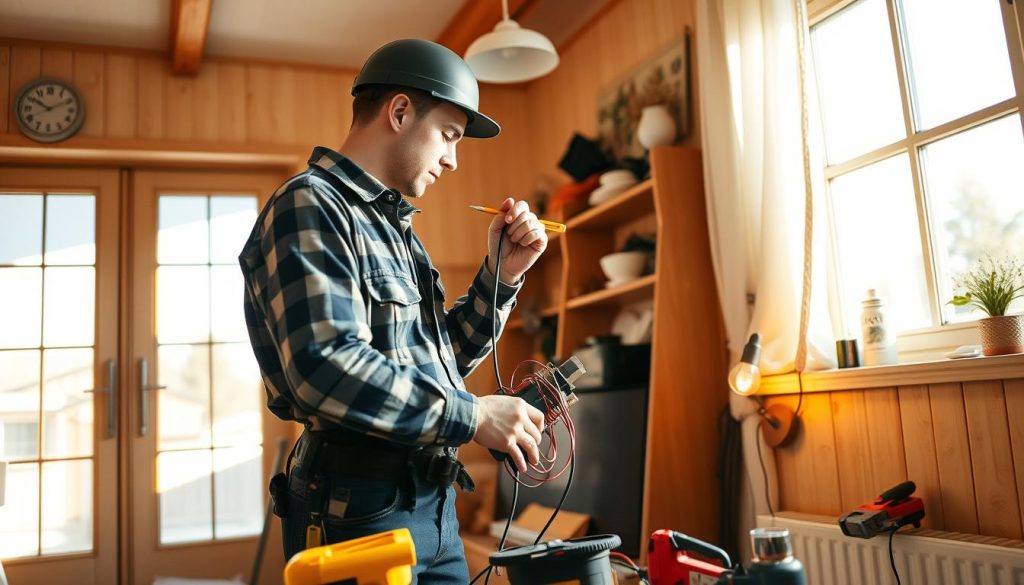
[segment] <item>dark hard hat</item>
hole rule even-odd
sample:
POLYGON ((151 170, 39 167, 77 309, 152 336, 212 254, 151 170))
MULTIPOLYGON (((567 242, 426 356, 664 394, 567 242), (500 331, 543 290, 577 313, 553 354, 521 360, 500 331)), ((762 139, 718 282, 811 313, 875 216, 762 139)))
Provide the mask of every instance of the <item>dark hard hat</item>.
POLYGON ((468 65, 455 53, 442 45, 422 39, 404 39, 391 42, 379 48, 368 58, 353 83, 352 94, 356 94, 365 86, 373 84, 393 85, 419 89, 460 108, 467 114, 468 120, 464 135, 468 137, 481 138, 493 137, 499 133, 500 127, 494 120, 479 112, 479 93, 477 81, 468 65))

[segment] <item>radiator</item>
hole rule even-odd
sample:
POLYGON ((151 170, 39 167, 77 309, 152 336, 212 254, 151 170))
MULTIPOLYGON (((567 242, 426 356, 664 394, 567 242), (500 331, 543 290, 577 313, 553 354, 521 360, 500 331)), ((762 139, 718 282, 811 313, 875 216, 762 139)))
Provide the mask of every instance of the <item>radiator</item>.
MULTIPOLYGON (((1020 541, 923 529, 895 535, 893 543, 894 556, 902 583, 906 585, 1024 585, 1024 542, 1020 541)), ((782 526, 789 529, 795 556, 804 564, 810 585, 889 585, 895 583, 890 567, 887 536, 879 536, 869 540, 847 537, 842 533, 834 519, 782 512, 774 518, 770 516, 758 516, 758 526, 782 526)))

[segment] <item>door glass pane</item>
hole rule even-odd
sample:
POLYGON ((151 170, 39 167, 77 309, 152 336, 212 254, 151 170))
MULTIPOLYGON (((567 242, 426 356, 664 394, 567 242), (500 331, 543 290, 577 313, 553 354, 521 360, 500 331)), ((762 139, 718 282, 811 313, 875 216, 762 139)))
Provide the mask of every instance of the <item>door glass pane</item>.
POLYGON ((210 248, 211 262, 227 264, 237 267, 239 254, 253 226, 257 216, 257 201, 255 196, 213 196, 210 201, 210 248))
POLYGON ((265 398, 262 389, 262 383, 252 350, 248 342, 237 344, 219 344, 213 346, 213 370, 214 414, 213 424, 214 444, 218 446, 235 446, 260 444, 262 440, 262 430, 261 415, 265 398))
POLYGON ((965 3, 961 0, 901 0, 905 24, 910 75, 919 129, 928 129, 1012 97, 1015 93, 999 2, 990 0, 965 3))
POLYGON ((262 518, 264 513, 262 469, 262 448, 254 447, 214 449, 214 457, 215 527, 216 538, 228 538, 259 534, 262 528, 262 518))
POLYGON ((87 551, 92 550, 93 508, 93 486, 92 459, 48 462, 43 464, 42 476, 43 500, 46 504, 42 509, 42 554, 87 551))
POLYGON ((46 205, 46 230, 45 263, 51 265, 91 265, 95 263, 95 197, 91 195, 48 195, 46 205))
MULTIPOLYGON (((158 348, 159 382, 167 387, 159 391, 158 450, 164 450, 203 447, 210 447, 210 384, 209 345, 163 345, 158 348)), ((151 395, 150 400, 157 398, 151 395)))
POLYGON ((212 455, 209 449, 189 451, 166 452, 157 454, 157 476, 160 516, 160 542, 164 544, 202 540, 208 540, 213 537, 211 480, 212 466, 212 455))
POLYGON ((248 334, 245 322, 243 309, 244 283, 241 272, 238 266, 211 266, 211 331, 213 341, 248 341, 248 334))
POLYGON ((927 327, 931 322, 918 219, 908 157, 904 153, 838 177, 831 182, 831 196, 834 215, 836 245, 842 279, 841 298, 848 334, 858 334, 862 301, 868 288, 874 288, 886 301, 886 317, 895 331, 927 327))
MULTIPOLYGON (((15 351, 0 351, 0 370, 3 374, 0 378, 0 458, 7 460, 19 460, 35 458, 39 453, 39 399, 40 354, 39 350, 15 351)), ((8 494, 16 493, 9 486, 8 494)))
POLYGON ((160 266, 157 270, 157 338, 160 343, 177 343, 204 342, 210 340, 210 306, 209 273, 208 265, 200 266, 160 266))
POLYGON ((93 374, 94 355, 91 349, 56 349, 44 351, 43 398, 43 446, 44 456, 50 458, 61 458, 92 455, 92 444, 94 417, 94 394, 83 392, 94 387, 93 374))
MULTIPOLYGON (((1024 142, 1019 115, 1014 114, 930 144, 922 149, 923 171, 933 219, 933 233, 936 240, 935 252, 938 263, 940 299, 944 304, 945 320, 958 321, 985 316, 972 307, 956 307, 944 303, 952 298, 954 276, 972 268, 979 259, 988 254, 997 259, 1005 255, 1024 260, 1024 151, 1024 142)), ((1024 301, 1018 300, 1010 312, 1024 309, 1024 301)))
POLYGON ((40 265, 42 258, 43 208, 43 198, 41 194, 0 194, 0 264, 29 265, 40 265))
POLYGON ((884 0, 861 0, 812 28, 811 38, 822 113, 828 162, 833 165, 906 137, 887 10, 884 0))
POLYGON ((208 218, 208 198, 204 196, 184 196, 162 195, 159 200, 158 264, 186 264, 207 263, 209 259, 208 218))
POLYGON ((46 267, 44 277, 44 345, 49 346, 87 346, 93 344, 95 336, 94 326, 95 296, 95 269, 91 267, 46 267))
POLYGON ((42 268, 22 268, 0 267, 0 291, 3 291, 4 302, 0 302, 0 349, 40 347, 40 340, 42 309, 42 268))
POLYGON ((34 463, 9 464, 7 469, 5 506, 0 506, 0 559, 37 555, 39 550, 39 465, 34 463))

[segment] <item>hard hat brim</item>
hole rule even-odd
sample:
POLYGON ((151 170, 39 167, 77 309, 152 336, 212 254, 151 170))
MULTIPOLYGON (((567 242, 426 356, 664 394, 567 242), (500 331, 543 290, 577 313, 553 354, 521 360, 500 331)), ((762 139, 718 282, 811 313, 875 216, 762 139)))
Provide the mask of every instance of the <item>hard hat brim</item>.
POLYGON ((436 91, 430 91, 430 94, 437 99, 447 102, 461 109, 467 114, 468 120, 463 135, 469 138, 492 138, 500 133, 500 125, 494 120, 486 115, 452 99, 447 97, 436 91))

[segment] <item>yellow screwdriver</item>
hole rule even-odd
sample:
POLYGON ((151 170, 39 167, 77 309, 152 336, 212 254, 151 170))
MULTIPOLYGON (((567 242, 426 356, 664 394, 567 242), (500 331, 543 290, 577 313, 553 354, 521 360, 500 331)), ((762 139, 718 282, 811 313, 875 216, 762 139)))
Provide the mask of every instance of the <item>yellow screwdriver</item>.
MULTIPOLYGON (((566 233, 566 225, 552 221, 540 219, 538 221, 544 226, 546 230, 561 233, 566 233)), ((493 215, 499 215, 505 213, 501 211, 490 207, 475 205, 470 205, 469 207, 477 211, 493 215)))

